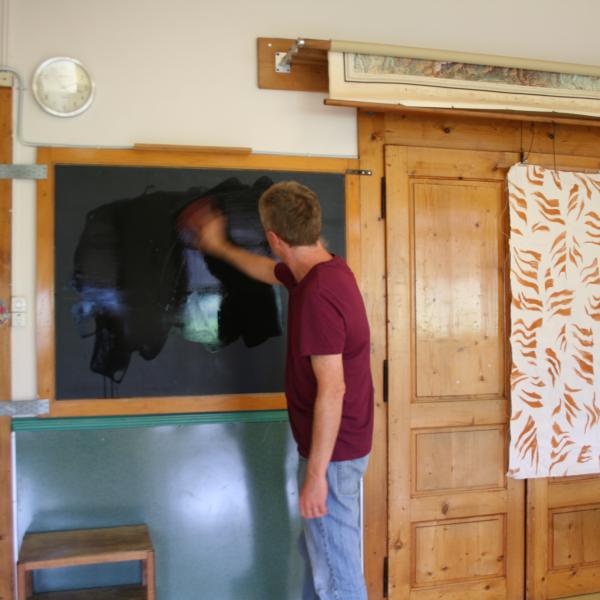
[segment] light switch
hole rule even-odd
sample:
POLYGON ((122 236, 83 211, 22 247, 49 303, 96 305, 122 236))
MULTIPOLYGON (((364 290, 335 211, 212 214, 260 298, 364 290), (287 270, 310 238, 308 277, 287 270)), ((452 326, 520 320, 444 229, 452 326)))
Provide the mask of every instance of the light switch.
POLYGON ((25 313, 27 309, 27 303, 25 297, 17 296, 13 296, 11 300, 11 313, 25 313))

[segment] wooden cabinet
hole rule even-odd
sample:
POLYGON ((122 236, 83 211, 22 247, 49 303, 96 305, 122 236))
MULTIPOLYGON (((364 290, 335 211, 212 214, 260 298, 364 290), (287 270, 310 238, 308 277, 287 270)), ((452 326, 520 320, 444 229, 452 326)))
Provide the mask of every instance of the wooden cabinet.
POLYGON ((600 592, 600 477, 542 479, 520 482, 506 478, 510 406, 508 383, 510 333, 505 183, 507 167, 522 160, 564 170, 600 171, 600 126, 514 120, 508 115, 472 116, 441 111, 358 111, 360 167, 373 173, 361 178, 362 284, 374 336, 373 361, 377 395, 374 452, 365 484, 365 556, 370 598, 398 600, 550 600, 600 592), (378 364, 387 357, 383 384, 378 364))

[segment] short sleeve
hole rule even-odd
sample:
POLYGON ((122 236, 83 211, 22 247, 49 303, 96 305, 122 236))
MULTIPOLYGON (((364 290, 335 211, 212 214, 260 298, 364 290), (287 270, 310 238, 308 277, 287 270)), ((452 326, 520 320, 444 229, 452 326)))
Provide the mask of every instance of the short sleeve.
POLYGON ((345 322, 333 299, 318 289, 304 296, 301 311, 301 326, 298 332, 298 349, 301 356, 342 354, 345 346, 346 331, 345 322))
POLYGON ((290 269, 282 262, 278 262, 275 266, 274 273, 276 278, 289 290, 290 290, 297 285, 297 283, 290 269))

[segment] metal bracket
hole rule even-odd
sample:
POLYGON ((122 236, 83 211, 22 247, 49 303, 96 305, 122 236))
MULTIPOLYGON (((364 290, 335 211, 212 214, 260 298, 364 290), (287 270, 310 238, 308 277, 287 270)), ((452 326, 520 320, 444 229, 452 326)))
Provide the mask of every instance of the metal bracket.
POLYGON ((19 417, 30 417, 49 413, 49 400, 26 400, 24 401, 0 401, 0 416, 19 417))
POLYGON ((297 39, 288 52, 275 52, 275 71, 278 73, 290 73, 293 59, 298 53, 300 49, 304 47, 305 43, 305 39, 297 39))
POLYGON ((36 180, 47 179, 47 165, 39 164, 0 164, 0 179, 32 179, 36 180))
POLYGON ((278 73, 284 73, 289 74, 291 71, 291 63, 283 64, 282 65, 282 61, 286 58, 288 53, 284 52, 275 52, 275 71, 278 73))
POLYGON ((372 176, 372 172, 371 170, 361 169, 348 169, 344 172, 349 175, 372 176))

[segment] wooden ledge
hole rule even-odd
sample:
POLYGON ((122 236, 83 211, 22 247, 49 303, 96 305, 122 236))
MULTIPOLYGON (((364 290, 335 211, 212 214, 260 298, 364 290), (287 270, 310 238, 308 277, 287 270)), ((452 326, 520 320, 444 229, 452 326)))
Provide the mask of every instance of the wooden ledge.
POLYGON ((494 120, 519 121, 562 124, 577 126, 600 127, 600 118, 575 116, 559 113, 551 114, 547 113, 531 112, 455 109, 428 107, 412 107, 400 105, 328 99, 324 99, 324 104, 330 106, 347 107, 360 109, 364 111, 378 113, 400 113, 418 115, 429 115, 463 117, 494 120))

